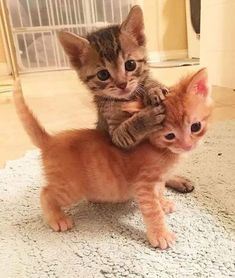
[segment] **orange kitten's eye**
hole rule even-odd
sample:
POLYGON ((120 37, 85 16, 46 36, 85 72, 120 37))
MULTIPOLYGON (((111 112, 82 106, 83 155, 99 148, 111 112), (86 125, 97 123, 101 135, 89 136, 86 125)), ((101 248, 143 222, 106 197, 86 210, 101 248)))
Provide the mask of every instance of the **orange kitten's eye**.
POLYGON ((201 127, 201 123, 199 122, 195 122, 197 123, 193 123, 191 126, 191 132, 195 133, 196 132, 200 131, 201 127))
POLYGON ((109 70, 104 70, 106 69, 102 70, 101 69, 98 73, 97 71, 97 77, 102 81, 107 81, 105 80, 109 79, 110 75, 108 71, 109 70))
POLYGON ((165 134, 165 138, 170 141, 171 140, 175 139, 175 134, 174 133, 170 133, 166 135, 165 134))
POLYGON ((126 71, 132 71, 136 69, 136 62, 133 60, 129 60, 125 62, 125 67, 126 71))

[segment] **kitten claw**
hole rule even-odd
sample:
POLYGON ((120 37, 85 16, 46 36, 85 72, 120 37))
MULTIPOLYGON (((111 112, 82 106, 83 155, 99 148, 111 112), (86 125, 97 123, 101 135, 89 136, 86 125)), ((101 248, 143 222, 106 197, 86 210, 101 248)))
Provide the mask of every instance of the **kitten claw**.
POLYGON ((189 193, 193 191, 194 190, 194 186, 192 182, 188 179, 183 177, 177 176, 176 176, 166 182, 166 186, 175 190, 182 193, 189 193))
POLYGON ((164 95, 164 96, 168 95, 169 91, 169 89, 165 87, 161 89, 163 90, 162 91, 164 95))
POLYGON ((162 123, 165 118, 165 113, 164 115, 165 109, 164 107, 160 105, 161 106, 159 106, 152 108, 153 114, 155 124, 155 126, 156 124, 159 129, 159 124, 162 123))
POLYGON ((176 241, 176 237, 174 233, 170 231, 166 230, 162 230, 164 231, 160 231, 152 232, 148 233, 148 238, 150 243, 153 247, 158 248, 162 250, 164 250, 175 245, 176 241))
POLYGON ((48 221, 49 226, 55 231, 58 232, 64 232, 71 229, 73 226, 73 221, 70 217, 66 216, 64 216, 62 217, 57 220, 53 219, 53 220, 48 221))
POLYGON ((163 105, 159 105, 159 106, 152 108, 153 110, 156 114, 156 115, 163 114, 165 111, 165 107, 163 105))
POLYGON ((154 106, 158 106, 165 98, 166 93, 165 92, 165 88, 164 90, 161 88, 151 88, 153 89, 149 89, 147 94, 144 97, 143 102, 145 106, 150 106, 148 105, 154 106))

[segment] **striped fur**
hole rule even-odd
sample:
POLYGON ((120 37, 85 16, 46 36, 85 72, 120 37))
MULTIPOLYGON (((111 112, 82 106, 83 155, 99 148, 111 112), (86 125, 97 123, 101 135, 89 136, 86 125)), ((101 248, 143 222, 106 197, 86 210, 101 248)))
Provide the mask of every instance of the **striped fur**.
POLYGON ((70 58, 71 63, 77 72, 80 78, 89 89, 94 96, 94 101, 97 107, 98 117, 97 128, 109 134, 114 144, 122 148, 127 149, 136 145, 152 132, 155 129, 159 129, 160 125, 164 118, 164 112, 162 108, 155 108, 153 118, 153 112, 145 111, 133 117, 130 113, 123 112, 120 108, 121 104, 137 98, 141 98, 145 104, 154 105, 159 104, 164 97, 165 87, 149 76, 149 67, 147 63, 147 57, 145 45, 145 41, 143 15, 140 7, 134 6, 131 10, 126 20, 120 25, 115 25, 100 29, 87 35, 85 39, 66 32, 60 33, 59 37, 63 47, 70 58), (105 81, 98 80, 97 72, 104 69, 108 71, 110 75, 109 79, 105 81), (125 62, 129 60, 134 60, 136 64, 136 68, 132 71, 125 70, 125 62), (120 84, 127 84, 125 89, 120 88, 120 84))
POLYGON ((99 55, 102 64, 105 64, 105 60, 109 61, 108 62, 116 64, 118 59, 119 54, 121 50, 121 47, 119 39, 120 32, 120 28, 117 24, 116 26, 113 26, 102 29, 92 33, 87 36, 88 41, 89 41, 91 46, 94 47, 99 55))

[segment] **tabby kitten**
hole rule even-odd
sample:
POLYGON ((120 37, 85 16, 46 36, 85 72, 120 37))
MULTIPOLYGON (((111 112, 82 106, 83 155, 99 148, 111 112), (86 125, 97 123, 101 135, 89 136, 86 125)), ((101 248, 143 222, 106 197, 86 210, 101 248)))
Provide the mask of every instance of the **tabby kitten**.
MULTIPOLYGON (((135 198, 138 203, 147 227, 147 236, 152 246, 164 249, 175 243, 175 235, 166 227, 164 214, 174 211, 174 206, 172 202, 165 199, 163 194, 165 183, 181 185, 189 182, 182 177, 169 177, 172 167, 179 161, 181 154, 187 152, 195 147, 207 130, 207 123, 211 110, 211 105, 207 82, 207 73, 205 69, 183 80, 178 84, 171 88, 171 93, 165 98, 166 117, 161 130, 150 133, 149 140, 145 140, 135 147, 127 151, 119 148, 112 144, 109 136, 98 130, 79 130, 65 131, 56 135, 50 135, 39 123, 25 103, 20 87, 16 87, 14 95, 17 111, 26 130, 35 145, 41 149, 43 166, 47 184, 41 191, 41 204, 46 221, 54 231, 65 231, 71 228, 73 224, 71 218, 64 213, 62 208, 78 202, 82 199, 101 202, 120 202, 135 198)), ((123 109, 133 112, 133 107, 124 107, 123 109)), ((136 112, 142 107, 135 107, 136 112)))
POLYGON ((116 146, 127 149, 136 145, 151 132, 160 128, 164 117, 164 110, 162 106, 156 106, 163 99, 167 89, 158 82, 152 79, 149 74, 149 68, 146 55, 143 14, 140 6, 134 6, 131 10, 127 18, 122 24, 104 28, 90 34, 85 38, 76 35, 68 32, 60 32, 59 37, 60 41, 72 64, 81 79, 88 87, 93 94, 95 103, 98 111, 98 119, 97 128, 110 134, 112 141, 116 146), (151 104, 157 107, 151 108, 147 107, 131 118, 129 113, 121 110, 121 105, 130 100, 135 98, 139 95, 143 100, 145 104, 151 104))

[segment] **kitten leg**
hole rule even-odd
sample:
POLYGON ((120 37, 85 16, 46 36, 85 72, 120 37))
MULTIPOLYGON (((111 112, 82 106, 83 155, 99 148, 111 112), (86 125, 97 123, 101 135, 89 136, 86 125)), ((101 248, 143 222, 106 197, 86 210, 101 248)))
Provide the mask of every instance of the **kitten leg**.
POLYGON ((194 189, 193 183, 188 179, 180 176, 175 176, 170 179, 166 181, 166 186, 175 190, 182 193, 188 193, 193 191, 194 189))
MULTIPOLYGON (((164 111, 165 113, 164 107, 162 105, 155 107, 147 107, 143 109, 117 126, 117 123, 120 119, 115 118, 115 115, 110 115, 108 121, 110 133, 111 134, 112 142, 117 146, 121 148, 128 149, 136 145, 147 136, 154 131, 156 131, 162 128, 161 124, 165 118, 164 111)), ((114 113, 109 108, 110 112, 114 113)))
POLYGON ((161 205, 163 210, 166 214, 172 213, 176 211, 175 205, 173 201, 164 197, 163 196, 160 200, 161 205))
MULTIPOLYGON (((151 245, 154 247, 158 247, 161 249, 165 249, 175 244, 175 234, 167 229, 164 218, 165 214, 162 208, 160 201, 160 197, 155 190, 154 185, 150 185, 142 184, 136 188, 136 197, 145 222, 147 227, 147 236, 151 245)), ((163 186, 162 183, 159 183, 155 186, 163 186)))
POLYGON ((159 195, 159 200, 162 208, 166 215, 167 214, 174 212, 176 209, 175 210, 175 205, 173 201, 169 199, 168 199, 164 196, 165 188, 165 182, 162 182, 161 185, 163 187, 160 187, 160 182, 156 188, 155 186, 155 191, 157 195, 158 197, 159 195))
POLYGON ((59 196, 54 192, 53 187, 51 190, 49 186, 44 188, 43 187, 40 198, 41 202, 41 205, 45 219, 49 226, 55 231, 66 231, 72 228, 73 225, 73 221, 70 217, 65 215, 61 208, 63 206, 69 205, 69 202, 65 202, 64 198, 61 196, 59 196))

